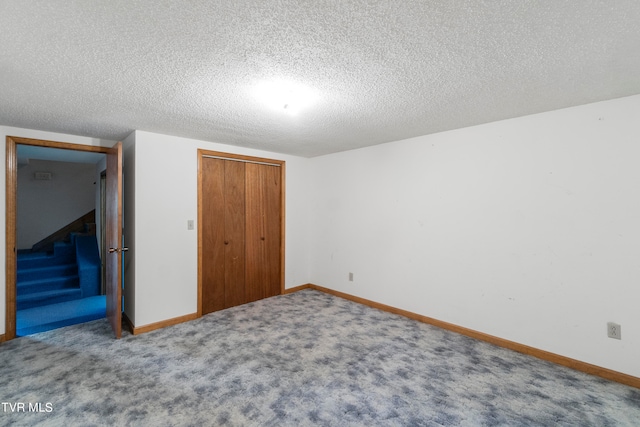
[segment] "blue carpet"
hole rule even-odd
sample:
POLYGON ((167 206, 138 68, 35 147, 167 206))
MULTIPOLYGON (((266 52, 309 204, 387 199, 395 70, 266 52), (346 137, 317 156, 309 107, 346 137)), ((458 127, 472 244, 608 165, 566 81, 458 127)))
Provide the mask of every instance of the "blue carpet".
POLYGON ((20 310, 16 312, 16 332, 18 336, 23 336, 99 319, 106 317, 106 297, 103 295, 91 297, 20 310))

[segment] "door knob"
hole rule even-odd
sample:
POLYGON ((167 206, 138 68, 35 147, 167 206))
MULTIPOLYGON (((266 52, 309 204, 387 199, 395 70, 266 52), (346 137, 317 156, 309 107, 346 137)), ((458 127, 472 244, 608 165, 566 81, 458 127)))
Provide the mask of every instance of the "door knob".
POLYGON ((129 250, 129 248, 128 247, 125 247, 121 248, 109 248, 108 252, 110 253, 125 252, 129 250))

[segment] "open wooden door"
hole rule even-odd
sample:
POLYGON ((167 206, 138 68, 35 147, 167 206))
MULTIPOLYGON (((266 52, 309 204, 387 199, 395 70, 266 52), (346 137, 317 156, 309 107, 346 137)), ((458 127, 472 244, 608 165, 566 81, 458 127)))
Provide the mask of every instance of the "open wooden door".
POLYGON ((122 143, 118 142, 107 154, 106 189, 106 239, 108 251, 106 255, 106 315, 117 339, 121 337, 122 321, 122 270, 123 252, 128 249, 123 247, 122 222, 123 214, 122 171, 123 162, 122 143))

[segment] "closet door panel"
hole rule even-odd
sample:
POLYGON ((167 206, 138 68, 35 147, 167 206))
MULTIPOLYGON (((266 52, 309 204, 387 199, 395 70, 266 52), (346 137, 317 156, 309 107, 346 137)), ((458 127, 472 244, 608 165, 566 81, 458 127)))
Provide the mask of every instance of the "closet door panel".
POLYGON ((246 210, 247 220, 247 241, 246 248, 247 270, 247 297, 248 301, 255 301, 266 297, 266 293, 264 284, 266 279, 265 274, 265 267, 266 261, 263 248, 264 244, 262 239, 264 238, 263 213, 264 197, 261 184, 262 176, 261 164, 246 164, 246 174, 247 202, 246 210))
POLYGON ((249 300, 253 301, 275 295, 280 294, 280 182, 280 169, 275 166, 247 163, 247 170, 247 288, 249 300))
POLYGON ((281 249, 282 245, 281 238, 282 234, 281 229, 282 202, 281 173, 280 167, 269 166, 265 168, 264 189, 265 235, 264 246, 266 262, 266 297, 278 295, 281 293, 281 249))
POLYGON ((224 225, 225 232, 224 245, 225 267, 225 307, 231 307, 246 303, 245 281, 245 200, 246 196, 245 187, 245 163, 241 162, 225 160, 225 179, 224 190, 225 194, 224 213, 225 220, 224 225))
POLYGON ((225 166, 223 160, 207 158, 202 159, 202 186, 204 190, 202 196, 202 252, 203 256, 202 267, 202 310, 204 314, 223 309, 225 308, 225 264, 224 241, 225 237, 224 226, 224 176, 225 166))

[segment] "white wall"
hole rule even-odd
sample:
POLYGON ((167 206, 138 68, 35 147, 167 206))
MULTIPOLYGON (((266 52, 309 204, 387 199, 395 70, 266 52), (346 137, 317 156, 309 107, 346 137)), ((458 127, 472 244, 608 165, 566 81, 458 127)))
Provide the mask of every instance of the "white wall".
POLYGON ((640 95, 406 140, 312 159, 311 278, 313 283, 635 376, 640 376, 640 261, 640 95), (622 324, 622 341, 606 337, 606 321, 622 324), (354 272, 354 282, 348 282, 348 272, 354 272))
MULTIPOLYGON (((6 136, 13 136, 72 143, 96 146, 112 146, 115 142, 85 137, 26 129, 4 126, 0 126, 0 165, 6 165, 6 152, 5 148, 6 140, 6 136)), ((5 228, 3 225, 0 229, 0 261, 0 276, 1 280, 0 301, 0 334, 5 334, 5 323, 6 295, 4 290, 6 289, 6 273, 4 260, 6 259, 6 235, 5 228)), ((0 174, 0 200, 6 200, 6 173, 0 174)), ((6 224, 6 213, 4 201, 0 213, 0 224, 6 224)))
POLYGON ((135 307, 136 303, 135 296, 135 220, 135 165, 136 161, 135 152, 135 131, 123 141, 123 226, 124 246, 130 249, 123 254, 124 274, 124 287, 123 291, 124 297, 123 310, 129 319, 135 324, 135 307))
POLYGON ((94 209, 99 182, 95 182, 95 165, 89 164, 53 161, 31 159, 28 165, 21 166, 18 170, 17 215, 17 249, 29 249, 36 243, 94 209), (35 172, 48 172, 52 174, 52 180, 36 180, 34 176, 35 172))
MULTIPOLYGON (((132 321, 138 327, 173 318, 195 313, 197 309, 197 223, 194 230, 187 230, 187 220, 197 221, 197 148, 286 160, 286 237, 285 278, 286 288, 308 283, 307 216, 307 169, 310 159, 229 146, 213 143, 140 131, 135 131, 134 153, 129 152, 125 158, 126 164, 133 153, 135 160, 134 172, 135 192, 134 208, 135 222, 134 249, 127 241, 135 261, 134 281, 127 280, 126 287, 133 286, 135 305, 132 321)), ((128 171, 125 180, 131 179, 128 171)))

